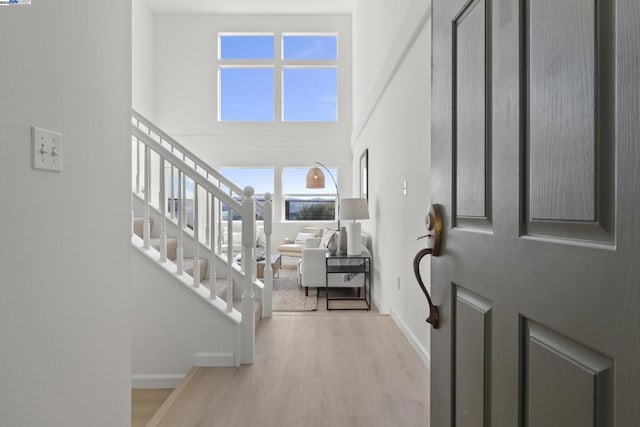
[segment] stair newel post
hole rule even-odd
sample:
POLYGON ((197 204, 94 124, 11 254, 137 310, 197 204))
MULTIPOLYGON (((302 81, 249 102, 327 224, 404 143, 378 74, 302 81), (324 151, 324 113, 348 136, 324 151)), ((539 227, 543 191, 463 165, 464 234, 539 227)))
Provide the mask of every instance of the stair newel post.
POLYGON ((256 269, 255 248, 256 241, 255 228, 255 200, 253 199, 254 191, 253 187, 247 186, 244 190, 244 197, 242 209, 242 241, 244 252, 242 262, 244 267, 244 289, 242 297, 242 353, 243 363, 253 363, 255 344, 255 298, 253 284, 256 269))
POLYGON ((144 249, 146 250, 150 248, 151 231, 150 218, 150 197, 151 191, 150 178, 151 174, 150 159, 150 147, 145 144, 144 171, 144 226, 143 231, 144 249))
POLYGON ((200 250, 199 233, 199 191, 198 184, 194 182, 193 218, 193 226, 194 248, 193 275, 193 286, 197 288, 200 284, 200 259, 199 254, 200 250))
POLYGON ((211 192, 210 196, 211 202, 211 210, 212 216, 207 220, 210 221, 209 231, 210 235, 209 240, 210 253, 209 268, 209 281, 210 299, 214 301, 217 297, 217 278, 216 255, 215 244, 216 240, 215 213, 215 197, 211 192))
POLYGON ((176 261, 177 269, 177 275, 181 276, 184 272, 184 249, 183 245, 184 239, 183 232, 184 234, 184 216, 182 208, 184 204, 184 199, 183 195, 184 191, 183 178, 183 173, 178 168, 178 224, 177 247, 177 257, 176 261))
POLYGON ((271 262, 271 248, 272 226, 272 197, 271 193, 266 193, 263 211, 263 216, 265 239, 265 267, 263 277, 264 285, 262 305, 262 309, 263 317, 271 317, 272 313, 272 300, 273 278, 273 270, 271 262))
POLYGON ((228 218, 227 221, 227 263, 228 269, 227 274, 228 282, 226 292, 227 311, 231 312, 233 308, 233 298, 234 294, 233 285, 233 212, 234 212, 230 205, 228 206, 227 213, 228 218))
POLYGON ((165 159, 160 155, 159 186, 159 198, 160 220, 161 229, 160 236, 160 262, 165 263, 167 260, 167 242, 166 219, 166 198, 165 194, 166 190, 165 175, 165 159))

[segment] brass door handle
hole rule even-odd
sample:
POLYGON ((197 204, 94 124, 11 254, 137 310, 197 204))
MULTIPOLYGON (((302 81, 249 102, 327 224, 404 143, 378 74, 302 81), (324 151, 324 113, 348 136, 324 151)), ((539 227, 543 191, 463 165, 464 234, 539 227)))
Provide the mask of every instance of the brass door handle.
POLYGON ((429 317, 425 320, 432 325, 434 329, 438 329, 439 323, 439 313, 438 306, 434 305, 430 295, 425 286, 420 273, 420 262, 425 256, 430 255, 437 257, 441 255, 441 245, 443 224, 442 215, 442 207, 434 203, 431 207, 425 219, 425 224, 428 234, 418 237, 417 240, 424 238, 429 238, 432 242, 432 246, 419 251, 414 258, 413 265, 414 273, 421 289, 426 296, 429 306, 429 317))
POLYGON ((429 305, 429 315, 426 321, 432 325, 434 329, 438 329, 439 325, 439 313, 438 306, 434 305, 432 301, 431 297, 424 284, 421 277, 420 270, 420 263, 422 259, 427 255, 432 254, 433 250, 430 248, 426 248, 419 251, 416 255, 414 259, 413 264, 414 273, 419 284, 419 285, 426 297, 429 305))

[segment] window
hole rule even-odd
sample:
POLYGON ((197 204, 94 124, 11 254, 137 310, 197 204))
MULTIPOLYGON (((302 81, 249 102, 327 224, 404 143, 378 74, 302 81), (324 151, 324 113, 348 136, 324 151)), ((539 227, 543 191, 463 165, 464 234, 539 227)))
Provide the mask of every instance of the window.
POLYGON ((218 40, 218 120, 225 122, 239 121, 246 122, 338 122, 338 34, 298 33, 258 34, 220 33, 218 40))
MULTIPOLYGON (((325 181, 326 185, 325 189, 307 189, 305 185, 308 168, 284 168, 282 175, 282 179, 284 206, 284 219, 287 221, 303 221, 326 220, 331 221, 336 219, 335 208, 336 195, 334 183, 325 171, 325 181)), ((337 178, 337 170, 333 168, 329 168, 336 180, 337 178)))
MULTIPOLYGON (((243 189, 247 186, 252 186, 255 192, 254 196, 257 201, 265 201, 265 193, 274 193, 274 168, 233 168, 225 167, 220 169, 221 174, 229 179, 238 186, 243 189)), ((222 205, 222 219, 226 221, 228 209, 226 205, 222 205)), ((234 212, 233 220, 240 220, 241 218, 239 214, 234 212)), ((263 220, 262 214, 258 212, 258 219, 263 220)))

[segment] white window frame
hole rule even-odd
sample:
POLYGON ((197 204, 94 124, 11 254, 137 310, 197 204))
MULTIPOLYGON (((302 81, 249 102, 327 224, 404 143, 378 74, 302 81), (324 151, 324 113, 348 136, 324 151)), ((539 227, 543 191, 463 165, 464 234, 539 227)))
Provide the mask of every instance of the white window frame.
POLYGON ((216 100, 217 110, 217 123, 281 123, 294 124, 305 123, 338 124, 341 120, 341 114, 340 105, 343 94, 341 90, 341 37, 339 32, 333 31, 294 31, 254 32, 220 31, 217 35, 217 50, 216 54, 217 86, 216 100), (257 121, 246 120, 223 121, 221 118, 222 114, 221 99, 221 72, 222 68, 274 68, 274 121, 257 121), (288 68, 335 68, 337 72, 336 95, 336 121, 284 121, 284 70, 288 68), (335 36, 337 40, 337 56, 335 60, 284 59, 284 36, 335 36), (223 36, 274 36, 274 59, 221 59, 221 41, 223 36))

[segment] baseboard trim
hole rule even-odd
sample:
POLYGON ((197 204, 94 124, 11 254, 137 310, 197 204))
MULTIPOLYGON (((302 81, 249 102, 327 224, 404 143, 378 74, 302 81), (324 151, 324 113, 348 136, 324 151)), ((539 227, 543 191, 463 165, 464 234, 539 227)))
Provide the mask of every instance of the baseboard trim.
POLYGON ((233 352, 223 352, 211 353, 199 352, 195 354, 194 361, 194 366, 199 367, 230 367, 235 366, 234 361, 235 360, 233 352))
POLYGON ((186 374, 132 374, 131 385, 131 389, 169 389, 167 388, 175 389, 184 379, 186 374))
POLYGON ((414 335, 409 329, 402 319, 392 310, 390 312, 391 317, 400 329, 409 342, 416 352, 419 358, 422 360, 426 367, 430 369, 430 355, 428 351, 424 348, 414 335))

